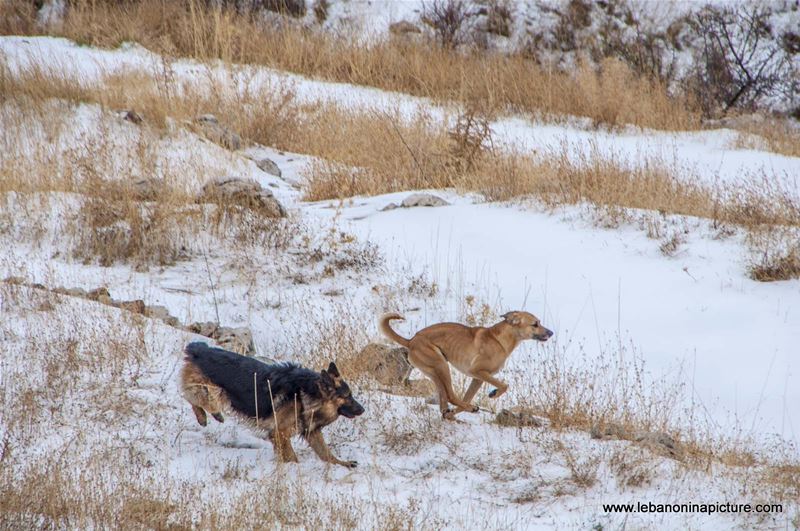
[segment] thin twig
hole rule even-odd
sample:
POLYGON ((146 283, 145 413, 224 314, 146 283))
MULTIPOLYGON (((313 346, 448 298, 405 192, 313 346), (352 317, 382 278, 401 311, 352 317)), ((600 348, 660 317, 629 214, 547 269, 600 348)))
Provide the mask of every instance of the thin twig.
POLYGON ((206 267, 209 284, 212 293, 215 311, 216 318, 216 322, 217 326, 220 326, 220 320, 217 300, 215 288, 211 277, 210 268, 208 260, 206 251, 204 249, 203 255, 206 267))
POLYGON ((419 172, 420 179, 424 179, 424 173, 421 165, 415 154, 406 141, 401 132, 397 126, 394 119, 384 111, 379 112, 388 120, 398 135, 401 141, 405 147, 408 151, 415 163, 419 172))

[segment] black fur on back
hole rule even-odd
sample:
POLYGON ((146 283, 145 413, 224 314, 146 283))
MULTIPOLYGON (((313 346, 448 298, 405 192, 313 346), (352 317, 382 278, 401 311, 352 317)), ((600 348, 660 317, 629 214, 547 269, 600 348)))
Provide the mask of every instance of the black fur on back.
POLYGON ((256 418, 254 383, 254 373, 257 385, 258 419, 271 419, 273 412, 270 391, 276 409, 283 403, 297 398, 298 412, 302 406, 300 398, 304 394, 317 398, 322 397, 319 385, 321 377, 319 373, 288 362, 269 365, 255 359, 199 342, 192 342, 185 347, 186 360, 193 364, 212 382, 224 390, 234 410, 251 418, 256 418))

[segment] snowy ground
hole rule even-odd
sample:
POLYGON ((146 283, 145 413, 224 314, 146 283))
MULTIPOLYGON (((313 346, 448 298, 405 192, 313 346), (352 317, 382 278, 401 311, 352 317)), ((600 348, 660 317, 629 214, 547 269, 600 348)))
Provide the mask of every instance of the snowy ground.
MULTIPOLYGON (((666 230, 680 232, 687 241, 668 259, 636 224, 607 230, 591 226, 580 207, 545 213, 532 204, 489 204, 445 190, 433 191, 453 203, 442 208, 379 210, 405 197, 403 193, 344 201, 305 203, 295 188, 310 158, 264 149, 282 170, 282 180, 259 171, 251 161, 184 132, 163 139, 160 150, 173 161, 200 160, 195 169, 252 177, 271 189, 308 230, 321 239, 343 230, 376 245, 386 260, 377 268, 324 276, 316 266, 268 251, 238 254, 227 248, 209 249, 208 264, 201 257, 142 272, 121 265, 105 268, 70 259, 59 241, 37 243, 17 237, 21 226, 35 223, 22 216, 0 235, 0 279, 14 274, 50 286, 108 287, 115 298, 143 298, 147 304, 163 304, 183 322, 209 320, 252 327, 259 354, 289 359, 317 343, 313 326, 340 319, 362 324, 364 336, 378 338, 374 320, 381 311, 398 310, 409 319, 397 328, 405 335, 436 321, 463 318, 468 294, 499 312, 520 307, 536 313, 557 334, 547 347, 523 345, 502 372, 519 389, 540 382, 540 361, 557 358, 573 361, 637 355, 644 360, 647 380, 676 379, 688 384, 687 396, 719 435, 732 432, 764 442, 776 435, 787 443, 800 441, 800 281, 763 284, 747 279, 740 236, 716 239, 706 221, 676 217, 660 220, 666 230), (437 285, 440 293, 425 297, 407 289, 415 277, 437 285), (307 284, 292 280, 298 271, 308 278, 307 284), (319 319, 300 326, 298 317, 319 319)), ((762 521, 721 515, 604 515, 600 504, 641 500, 657 503, 738 501, 738 472, 717 465, 709 474, 651 454, 642 461, 653 479, 632 487, 610 463, 639 456, 637 447, 623 441, 595 441, 582 432, 497 427, 486 413, 465 416, 460 424, 445 423, 421 398, 402 398, 366 388, 357 392, 368 413, 352 422, 342 418, 326 435, 340 457, 361 462, 357 470, 327 469, 316 494, 326 500, 354 499, 378 507, 359 522, 364 528, 379 526, 382 506, 415 506, 417 527, 558 528, 616 527, 647 528, 791 527, 797 511, 762 521), (589 486, 576 486, 571 458, 596 472, 597 481, 589 486)), ((101 424, 90 438, 134 444, 150 463, 147 475, 212 486, 235 467, 239 476, 225 483, 232 492, 277 473, 269 445, 233 423, 201 429, 176 391, 175 376, 182 347, 191 335, 150 321, 142 329, 146 358, 132 388, 121 391, 142 401, 146 412, 139 428, 130 423, 106 433, 101 424)), ((593 144, 638 161, 665 155, 705 179, 733 179, 762 170, 797 187, 800 159, 753 151, 732 151, 727 131, 673 134, 645 132, 606 133, 508 118, 493 125, 501 143, 545 151, 565 141, 584 148, 593 144)), ((39 377, 26 356, 31 346, 55 345, 74 336, 100 342, 105 334, 136 329, 120 311, 75 298, 58 298, 52 310, 26 309, 23 300, 36 298, 23 287, 0 291, 0 335, 9 346, 0 366, 0 382, 39 377), (38 319, 51 323, 51 334, 36 334, 38 319)), ((61 39, 1 38, 0 59, 16 66, 27 56, 90 81, 114 69, 156 69, 160 59, 134 46, 111 52, 79 47, 61 39)), ((423 100, 374 90, 320 82, 263 69, 257 75, 265 80, 290 79, 302 99, 332 101, 360 108, 445 111, 423 100)), ((105 123, 103 130, 124 145, 129 124, 92 106, 80 106, 74 123, 90 131, 105 123)), ((280 471, 293 479, 318 478, 323 467, 308 448, 301 447, 299 464, 280 471)), ((171 65, 185 79, 202 82, 205 68, 187 60, 171 65)), ((36 441, 23 455, 29 458, 59 443, 49 438, 36 441)), ((506 395, 495 408, 513 404, 525 394, 515 390, 506 395)), ((60 436, 66 441, 79 427, 66 423, 60 436)), ((195 186, 206 180, 192 170, 187 176, 195 186)), ((80 397, 70 396, 64 401, 81 411, 80 397)))

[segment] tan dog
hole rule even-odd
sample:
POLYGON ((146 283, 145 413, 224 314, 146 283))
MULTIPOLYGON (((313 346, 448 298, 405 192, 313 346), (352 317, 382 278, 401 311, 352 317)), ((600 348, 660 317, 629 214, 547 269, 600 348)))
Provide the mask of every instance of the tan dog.
POLYGON ((470 403, 484 381, 497 387, 488 394, 495 399, 507 391, 509 385, 493 376, 501 369, 512 352, 521 341, 531 339, 546 342, 554 333, 542 326, 538 318, 528 312, 513 311, 503 315, 503 321, 490 327, 469 327, 456 323, 439 323, 420 330, 409 340, 396 333, 389 325, 390 320, 405 320, 398 313, 390 313, 382 316, 379 322, 380 329, 387 337, 409 349, 408 361, 435 383, 439 396, 439 403, 443 418, 451 419, 461 411, 477 412, 478 408, 470 403), (463 399, 459 399, 453 391, 448 363, 472 379, 463 399), (454 412, 448 406, 448 402, 458 407, 454 412))

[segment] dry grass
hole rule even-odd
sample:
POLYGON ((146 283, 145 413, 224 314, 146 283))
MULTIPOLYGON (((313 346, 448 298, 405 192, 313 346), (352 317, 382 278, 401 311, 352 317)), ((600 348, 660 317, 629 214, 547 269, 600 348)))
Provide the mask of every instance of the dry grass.
MULTIPOLYGON (((203 60, 220 59, 228 62, 265 65, 317 78, 369 86, 447 101, 478 102, 498 112, 517 111, 529 112, 546 119, 557 120, 564 115, 588 116, 596 124, 615 126, 629 124, 658 129, 691 129, 699 127, 698 116, 687 101, 668 96, 666 90, 659 82, 638 77, 619 61, 607 60, 597 71, 584 66, 574 75, 543 68, 527 58, 477 52, 462 53, 425 44, 394 40, 365 44, 356 40, 286 24, 276 28, 233 11, 209 8, 194 0, 176 2, 146 0, 142 2, 119 3, 83 1, 74 3, 61 27, 50 31, 81 43, 113 48, 125 41, 135 41, 154 51, 170 56, 187 56, 203 60)), ((35 33, 36 29, 20 6, 23 22, 5 27, 6 32, 35 33)))
POLYGON ((800 157, 800 128, 784 120, 772 119, 767 119, 761 122, 750 121, 733 125, 738 132, 734 147, 740 149, 751 149, 764 150, 792 157, 800 157))
POLYGON ((244 208, 196 205, 196 194, 204 182, 229 175, 229 165, 191 157, 190 142, 197 141, 172 125, 170 120, 188 121, 208 110, 227 112, 226 105, 242 109, 258 103, 263 112, 250 120, 240 120, 241 132, 269 142, 271 135, 284 135, 286 123, 292 122, 292 107, 284 105, 288 93, 263 88, 263 92, 251 93, 245 88, 237 100, 221 98, 214 90, 193 92, 189 87, 177 98, 179 87, 165 76, 148 77, 141 74, 107 76, 102 86, 90 88, 62 73, 47 72, 34 63, 15 76, 0 65, 0 120, 4 125, 0 137, 0 195, 4 203, 2 225, 37 242, 54 220, 40 214, 58 210, 63 223, 50 227, 59 249, 87 262, 97 260, 102 266, 125 261, 137 266, 168 265, 198 250, 200 232, 209 231, 226 245, 241 244, 269 249, 288 245, 294 219, 273 221, 244 208), (140 127, 130 124, 107 111, 134 108, 146 119, 140 127), (56 196, 43 197, 39 192, 62 192, 56 196), (83 103, 97 103, 101 107, 87 106, 83 103))
POLYGON ((748 268, 749 275, 753 280, 768 282, 800 278, 800 233, 792 228, 782 227, 766 227, 756 230, 750 231, 746 240, 750 253, 748 268))

